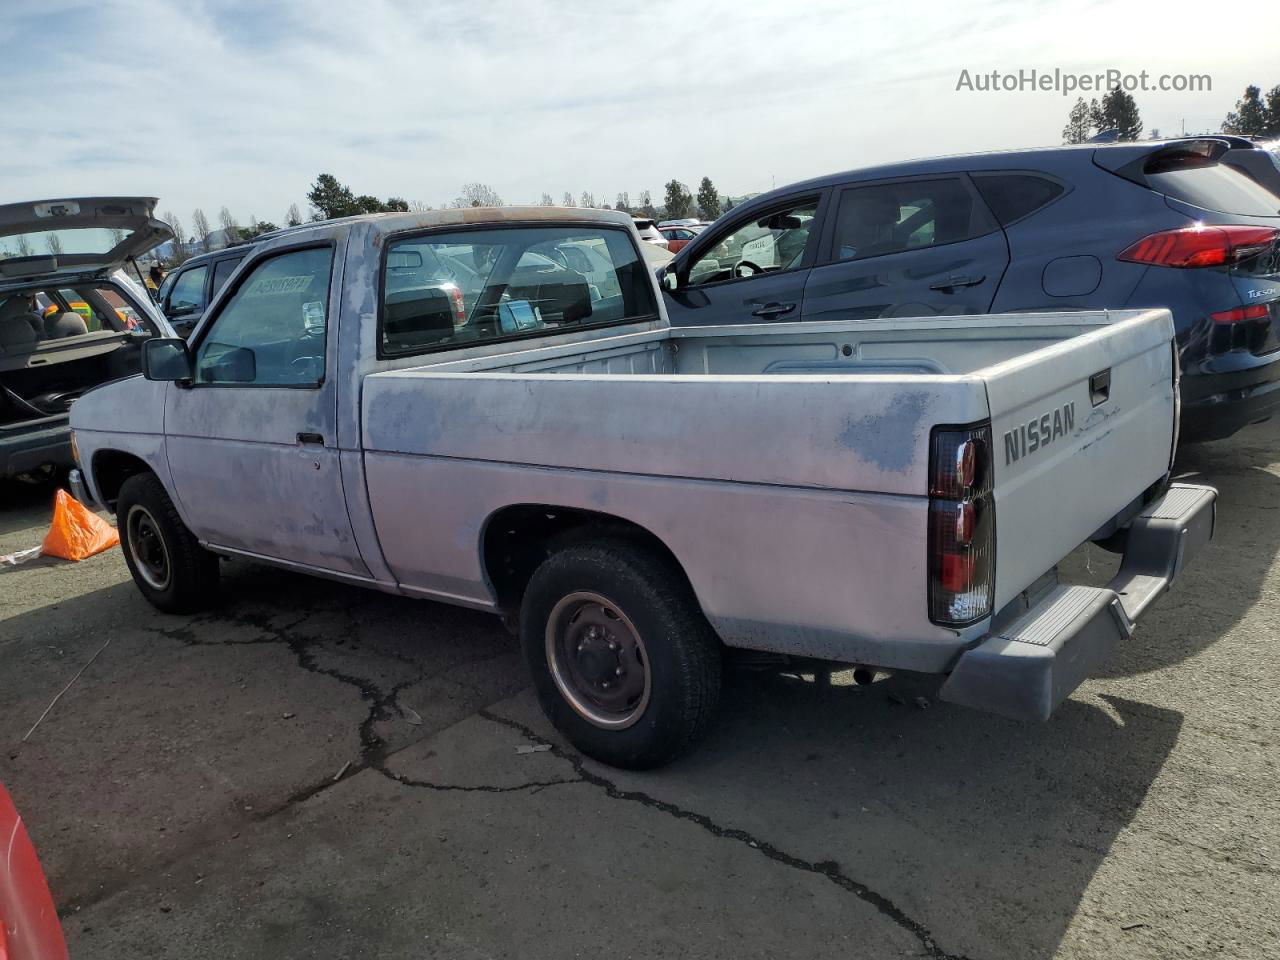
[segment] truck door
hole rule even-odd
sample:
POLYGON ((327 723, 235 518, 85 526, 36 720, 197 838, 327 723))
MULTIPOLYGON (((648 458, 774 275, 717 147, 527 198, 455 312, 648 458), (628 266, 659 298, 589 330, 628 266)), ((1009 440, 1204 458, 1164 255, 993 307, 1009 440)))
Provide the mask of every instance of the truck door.
POLYGON ((1005 236, 966 176, 955 175, 854 185, 841 190, 824 236, 817 267, 810 272, 804 292, 803 319, 817 321, 976 314, 987 313, 1009 259, 1005 236))
POLYGON ((336 429, 336 345, 329 333, 329 318, 340 298, 341 258, 336 261, 333 242, 269 250, 246 271, 219 304, 192 344, 194 375, 190 386, 176 384, 167 392, 165 424, 166 445, 176 493, 188 525, 202 540, 217 546, 333 572, 367 577, 348 517, 338 457, 336 429))

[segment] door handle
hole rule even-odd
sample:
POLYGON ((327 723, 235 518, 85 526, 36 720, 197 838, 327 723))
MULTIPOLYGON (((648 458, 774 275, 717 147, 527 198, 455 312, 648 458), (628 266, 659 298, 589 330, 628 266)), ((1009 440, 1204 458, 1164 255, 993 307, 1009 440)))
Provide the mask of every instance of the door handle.
POLYGON ((1092 406, 1096 407, 1107 401, 1109 397, 1111 382, 1111 367, 1090 376, 1089 381, 1090 398, 1092 406))
POLYGON ((305 445, 324 445, 324 439, 322 435, 318 433, 313 433, 299 432, 297 435, 297 443, 305 445))
POLYGON ((930 285, 930 290, 946 291, 966 287, 978 285, 985 281, 985 276, 951 276, 947 280, 938 282, 930 285))
POLYGON ((797 304, 791 303, 785 304, 776 302, 772 302, 763 305, 752 312, 752 316, 764 318, 771 318, 784 315, 794 310, 797 304))

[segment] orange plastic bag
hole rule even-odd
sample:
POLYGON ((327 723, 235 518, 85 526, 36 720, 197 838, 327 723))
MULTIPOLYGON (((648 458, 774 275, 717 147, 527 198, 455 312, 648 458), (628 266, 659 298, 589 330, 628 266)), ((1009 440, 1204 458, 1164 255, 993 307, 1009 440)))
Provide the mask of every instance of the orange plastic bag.
POLYGON ((42 544, 41 552, 46 555, 76 561, 90 557, 119 544, 118 532, 115 528, 76 500, 65 491, 60 489, 56 493, 52 525, 42 544))

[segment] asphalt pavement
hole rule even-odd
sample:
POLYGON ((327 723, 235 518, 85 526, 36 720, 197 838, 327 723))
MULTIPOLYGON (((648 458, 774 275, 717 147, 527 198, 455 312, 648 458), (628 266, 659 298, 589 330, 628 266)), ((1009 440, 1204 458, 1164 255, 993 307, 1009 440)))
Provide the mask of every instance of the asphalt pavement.
MULTIPOLYGON (((1031 958, 1271 958, 1280 953, 1280 819, 1277 815, 1277 685, 1280 680, 1280 425, 1267 424, 1181 454, 1177 470, 1221 489, 1217 537, 1099 677, 1085 684, 1046 725, 1025 725, 936 702, 937 679, 902 674, 864 688, 836 677, 731 671, 718 727, 697 753, 662 771, 633 775, 582 760, 549 727, 536 709, 514 641, 493 617, 238 563, 224 564, 224 600, 199 617, 168 617, 149 608, 132 585, 118 550, 77 564, 43 561, 0 571, 0 774, 26 819, 55 893, 73 957, 236 958, 904 957, 1031 958), (99 654, 24 744, 21 739, 52 698, 95 653, 99 654)), ((39 543, 48 522, 51 490, 6 484, 0 491, 0 555, 39 543)), ((1092 546, 1072 556, 1066 570, 1083 581, 1105 582, 1115 558, 1092 546)))

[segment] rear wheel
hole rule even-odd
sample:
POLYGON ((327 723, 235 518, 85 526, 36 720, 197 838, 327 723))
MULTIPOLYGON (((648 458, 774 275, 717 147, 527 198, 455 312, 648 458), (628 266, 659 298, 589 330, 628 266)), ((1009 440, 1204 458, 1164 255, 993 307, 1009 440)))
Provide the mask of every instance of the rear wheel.
POLYGON ((708 731, 719 696, 721 673, 720 645, 680 572, 656 552, 620 539, 570 545, 549 556, 531 577, 521 609, 520 636, 542 707, 553 724, 584 754, 614 766, 641 770, 665 764, 693 747, 708 731))
POLYGON ((189 613, 208 605, 216 595, 219 576, 218 557, 202 548, 196 538, 183 523, 163 486, 154 474, 146 473, 129 477, 121 488, 117 504, 117 514, 121 545, 127 565, 137 586, 147 600, 162 611, 170 613, 189 613))

